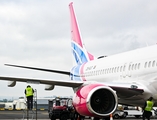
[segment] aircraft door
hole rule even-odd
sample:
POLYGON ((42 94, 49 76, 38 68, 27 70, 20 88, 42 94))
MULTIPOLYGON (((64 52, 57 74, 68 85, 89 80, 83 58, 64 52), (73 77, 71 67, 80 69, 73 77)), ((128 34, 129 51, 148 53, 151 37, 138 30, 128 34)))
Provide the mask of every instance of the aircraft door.
POLYGON ((123 78, 130 77, 131 77, 131 73, 132 63, 128 64, 126 62, 122 68, 122 76, 123 78))
POLYGON ((126 73, 126 68, 127 64, 126 63, 122 66, 121 66, 122 78, 126 78, 127 72, 126 73))
POLYGON ((133 63, 129 63, 127 71, 127 76, 130 77, 131 77, 132 64, 133 63))

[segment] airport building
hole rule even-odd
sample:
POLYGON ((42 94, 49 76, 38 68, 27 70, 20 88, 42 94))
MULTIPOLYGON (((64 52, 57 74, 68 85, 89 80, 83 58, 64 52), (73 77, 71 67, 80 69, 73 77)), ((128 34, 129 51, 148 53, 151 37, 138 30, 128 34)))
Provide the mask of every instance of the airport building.
MULTIPOLYGON (((0 110, 18 110, 27 109, 27 105, 26 98, 22 97, 18 97, 20 98, 12 101, 4 102, 0 102, 0 110)), ((34 100, 35 101, 33 102, 38 104, 34 104, 33 107, 33 108, 37 108, 39 110, 47 110, 48 108, 48 100, 52 99, 54 98, 36 98, 38 99, 34 100)))

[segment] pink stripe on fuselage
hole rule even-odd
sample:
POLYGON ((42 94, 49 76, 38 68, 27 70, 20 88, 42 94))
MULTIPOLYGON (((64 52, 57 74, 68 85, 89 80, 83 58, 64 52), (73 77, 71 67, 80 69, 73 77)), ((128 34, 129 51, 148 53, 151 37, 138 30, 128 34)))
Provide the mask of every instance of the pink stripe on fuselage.
MULTIPOLYGON (((82 76, 84 72, 83 71, 84 67, 86 63, 82 64, 82 65, 80 69, 80 74, 82 74, 82 76)), ((86 80, 84 76, 81 77, 83 81, 87 81, 86 80)))
POLYGON ((74 3, 70 3, 69 5, 71 17, 71 30, 72 40, 79 44, 82 48, 83 47, 81 39, 79 32, 79 31, 76 19, 73 8, 72 4, 74 3))

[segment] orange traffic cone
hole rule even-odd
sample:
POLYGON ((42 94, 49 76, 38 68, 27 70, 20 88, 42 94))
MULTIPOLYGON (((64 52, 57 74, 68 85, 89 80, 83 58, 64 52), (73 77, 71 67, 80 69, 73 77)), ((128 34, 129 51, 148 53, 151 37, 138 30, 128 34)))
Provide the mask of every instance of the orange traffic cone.
POLYGON ((77 120, 80 120, 80 116, 78 114, 77 120))
POLYGON ((111 113, 110 116, 110 120, 113 120, 113 117, 111 113))

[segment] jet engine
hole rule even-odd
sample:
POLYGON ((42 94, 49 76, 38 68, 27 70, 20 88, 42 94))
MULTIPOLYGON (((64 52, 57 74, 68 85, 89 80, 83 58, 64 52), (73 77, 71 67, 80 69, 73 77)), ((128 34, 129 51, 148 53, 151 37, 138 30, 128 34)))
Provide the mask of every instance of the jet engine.
POLYGON ((73 99, 73 104, 78 113, 84 116, 102 117, 108 116, 116 110, 118 103, 117 96, 115 91, 109 87, 102 84, 90 84, 85 86, 84 86, 77 90, 73 99))

